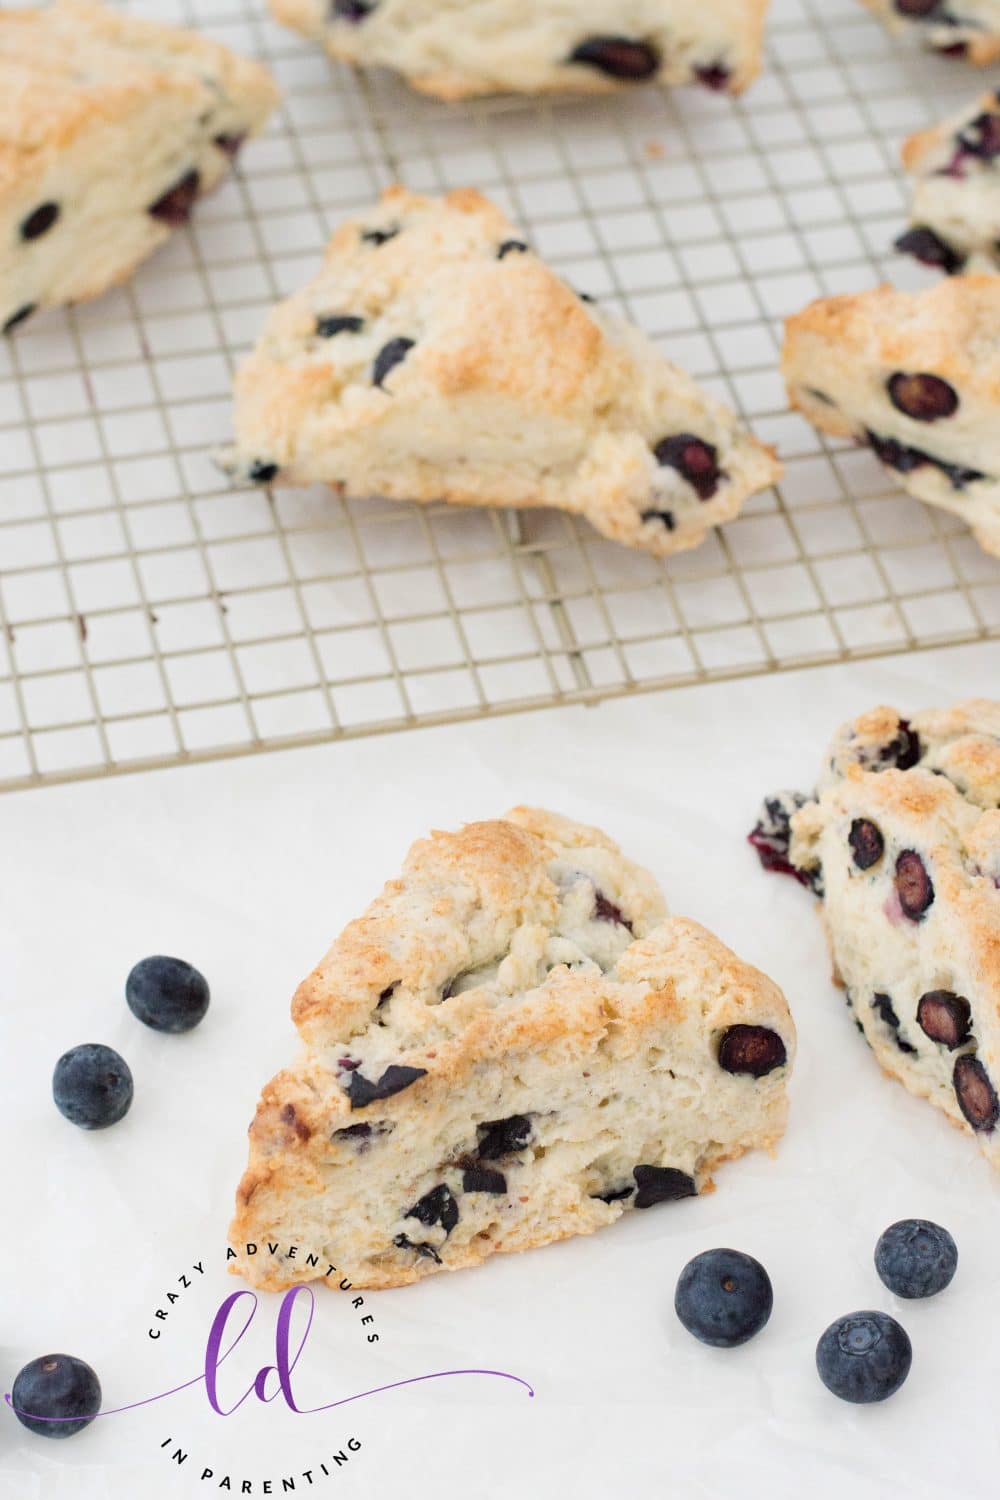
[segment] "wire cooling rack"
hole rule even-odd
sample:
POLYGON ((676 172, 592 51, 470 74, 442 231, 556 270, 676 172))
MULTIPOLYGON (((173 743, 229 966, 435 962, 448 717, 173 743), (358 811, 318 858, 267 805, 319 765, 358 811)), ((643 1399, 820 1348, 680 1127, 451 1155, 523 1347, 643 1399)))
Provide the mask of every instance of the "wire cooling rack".
POLYGON ((854 0, 773 0, 766 73, 739 102, 695 90, 638 92, 596 102, 488 101, 454 108, 421 99, 386 74, 357 78, 266 18, 258 0, 134 4, 134 10, 201 29, 269 62, 286 95, 270 134, 247 150, 236 175, 128 286, 91 304, 38 318, 0 348, 0 787, 11 788, 644 690, 1000 636, 1000 563, 983 555, 958 520, 901 496, 869 454, 827 443, 787 410, 777 367, 781 319, 817 295, 926 278, 889 249, 906 213, 896 154, 901 136, 969 99, 984 79, 956 61, 924 56, 889 38, 854 0), (498 200, 568 280, 622 310, 783 453, 786 478, 695 552, 662 562, 615 547, 561 513, 512 514, 339 501, 323 490, 234 490, 213 467, 209 451, 228 436, 230 375, 273 301, 311 275, 328 232, 397 178, 418 191, 474 184, 498 200))

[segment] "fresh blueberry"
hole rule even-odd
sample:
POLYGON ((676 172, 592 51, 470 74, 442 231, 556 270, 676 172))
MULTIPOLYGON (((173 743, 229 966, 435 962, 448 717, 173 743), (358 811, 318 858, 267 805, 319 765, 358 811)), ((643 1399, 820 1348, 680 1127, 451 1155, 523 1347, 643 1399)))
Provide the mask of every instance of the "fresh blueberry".
POLYGON ((147 208, 148 214, 162 222, 174 227, 185 224, 189 219, 200 189, 200 174, 195 168, 184 175, 147 208))
POLYGON ((833 1394, 848 1402, 866 1404, 885 1400, 899 1389, 908 1375, 912 1360, 912 1349, 909 1337, 897 1321, 884 1312, 867 1310, 842 1317, 829 1326, 819 1340, 816 1352, 817 1369, 821 1380, 833 1394))
POLYGON ((896 1222, 884 1231, 876 1246, 874 1259, 878 1275, 890 1291, 903 1298, 914 1299, 936 1295, 950 1284, 957 1268, 958 1252, 954 1239, 948 1231, 933 1222, 921 1219, 910 1219, 896 1222))
POLYGON ((736 1250, 721 1248, 700 1253, 686 1265, 677 1283, 674 1304, 678 1318, 687 1330, 703 1343, 716 1347, 731 1348, 745 1343, 762 1329, 769 1320, 773 1305, 773 1289, 766 1270, 755 1258, 736 1250))
POLYGON ((140 960, 133 968, 126 981, 126 997, 129 1008, 138 1019, 155 1030, 171 1033, 181 1033, 190 1030, 202 1020, 209 1006, 210 994, 207 982, 199 971, 181 959, 157 955, 140 960))
POLYGON ((11 1393, 11 1402, 19 1421, 33 1433, 50 1438, 65 1438, 83 1430, 100 1411, 102 1395, 99 1379, 89 1364, 73 1356, 58 1353, 43 1356, 26 1364, 16 1376, 11 1393))
POLYGON ((20 235, 23 240, 31 241, 45 234, 57 221, 60 215, 60 205, 50 200, 36 207, 22 222, 20 228, 20 235))
POLYGON ((76 1046, 62 1055, 55 1066, 52 1082, 53 1097, 58 1110, 74 1124, 89 1130, 106 1128, 122 1119, 129 1109, 133 1099, 133 1078, 127 1063, 115 1050, 102 1044, 91 1043, 76 1046))

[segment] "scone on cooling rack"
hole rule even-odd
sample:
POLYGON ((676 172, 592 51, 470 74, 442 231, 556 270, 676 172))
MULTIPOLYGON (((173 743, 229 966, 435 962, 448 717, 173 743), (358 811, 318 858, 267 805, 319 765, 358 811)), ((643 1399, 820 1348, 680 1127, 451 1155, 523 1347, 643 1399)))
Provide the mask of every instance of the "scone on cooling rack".
POLYGON ((365 0, 269 0, 278 21, 324 44, 332 58, 364 67, 386 67, 403 74, 418 90, 448 100, 499 93, 606 92, 650 80, 665 84, 696 83, 738 94, 759 73, 766 0, 593 0, 574 5, 561 0, 365 0))
POLYGON ((976 66, 988 65, 1000 58, 1000 0, 861 0, 891 32, 914 35, 928 49, 963 58, 976 66))
POLYGON ((972 105, 934 127, 911 136, 903 145, 903 162, 913 181, 911 228, 896 241, 896 248, 950 274, 965 270, 992 273, 1000 271, 1000 94, 990 92, 978 98, 972 105))
POLYGON ((911 495, 963 517, 985 550, 1000 556, 1000 277, 971 275, 944 280, 927 290, 911 294, 885 286, 856 295, 844 295, 818 300, 787 322, 782 367, 792 403, 821 431, 867 444, 911 495))
POLYGON ((297 1062, 266 1084, 250 1132, 250 1156, 230 1233, 234 1269, 258 1286, 277 1288, 322 1276, 329 1264, 358 1287, 398 1287, 439 1271, 475 1266, 496 1252, 524 1250, 610 1225, 623 1215, 707 1191, 713 1166, 752 1148, 772 1146, 782 1134, 796 1033, 780 989, 693 921, 667 917, 656 883, 599 831, 542 811, 519 807, 500 820, 435 834, 412 847, 401 874, 341 936, 295 996, 292 1013, 306 1048, 297 1062), (267 1244, 298 1247, 296 1257, 246 1252, 267 1244))
POLYGON ((810 798, 784 792, 768 799, 752 838, 766 867, 791 873, 818 893, 837 978, 845 987, 849 1009, 884 1070, 975 1137, 990 1163, 1000 1167, 1000 842, 1000 701, 973 700, 903 718, 893 709, 881 706, 840 728, 824 760, 816 792, 810 798))
POLYGON ((344 224, 333 238, 319 277, 272 312, 257 347, 236 376, 235 446, 219 458, 237 479, 332 485, 348 496, 503 507, 554 507, 583 516, 607 538, 660 555, 693 547, 781 473, 772 452, 757 442, 729 410, 705 394, 634 326, 578 296, 525 244, 500 210, 471 189, 430 200, 394 187, 366 217, 344 224))
POLYGON ((196 199, 221 179, 244 139, 261 127, 277 100, 276 89, 265 69, 198 35, 132 17, 88 0, 60 0, 44 9, 0 9, 0 326, 6 333, 37 309, 92 298, 126 277, 187 218, 196 199))

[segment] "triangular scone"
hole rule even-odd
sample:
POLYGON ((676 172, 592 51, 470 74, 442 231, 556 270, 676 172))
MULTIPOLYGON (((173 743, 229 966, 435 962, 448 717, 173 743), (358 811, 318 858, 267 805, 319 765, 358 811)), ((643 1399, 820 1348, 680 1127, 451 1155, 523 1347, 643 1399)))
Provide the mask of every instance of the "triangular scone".
POLYGON ((706 395, 634 326, 578 297, 521 239, 501 211, 471 189, 430 200, 395 187, 367 217, 345 224, 332 239, 321 275, 271 313, 258 346, 236 376, 235 447, 222 461, 239 478, 336 485, 347 495, 475 506, 554 507, 584 515, 605 537, 661 555, 694 546, 781 472, 775 459, 726 408, 706 395))
POLYGON ((944 280, 925 291, 910 293, 884 286, 859 294, 823 298, 788 320, 782 366, 792 403, 822 432, 868 444, 905 490, 927 503, 952 511, 966 521, 985 550, 1000 556, 1000 277, 971 275, 944 280))
POLYGON ((713 89, 739 93, 759 73, 764 17, 770 0, 666 0, 587 0, 586 4, 567 4, 565 0, 270 0, 277 20, 324 44, 331 57, 356 65, 386 67, 401 73, 419 90, 448 100, 502 92, 603 92, 651 80, 664 84, 701 83, 713 89))
POLYGON ((992 273, 1000 269, 1000 95, 990 92, 936 126, 913 135, 904 144, 902 157, 915 186, 910 217, 912 226, 896 243, 896 248, 951 274, 964 270, 992 273))
POLYGON ((892 708, 880 707, 841 728, 827 754, 816 794, 808 799, 786 793, 770 799, 753 837, 767 866, 796 874, 818 892, 837 979, 844 985, 850 1010, 885 1071, 944 1111, 953 1122, 975 1135, 990 1163, 1000 1167, 1000 766, 1000 701, 973 700, 903 718, 892 708))
POLYGON ((965 59, 976 66, 985 66, 1000 58, 1000 0, 861 0, 891 32, 912 34, 928 49, 965 59))
POLYGON ((235 1269, 257 1285, 274 1288, 323 1275, 329 1264, 358 1287, 397 1287, 436 1271, 476 1265, 495 1252, 527 1249, 608 1225, 629 1210, 687 1197, 707 1188, 713 1165, 781 1137, 795 1032, 783 995, 773 983, 691 920, 667 917, 655 882, 600 832, 545 812, 519 807, 500 821, 475 824, 416 843, 399 878, 342 935, 294 998, 293 1014, 306 1048, 298 1061, 267 1084, 250 1131, 250 1157, 230 1234, 235 1269))
POLYGON ((278 98, 266 69, 193 32, 164 26, 85 0, 58 0, 44 9, 0 9, 0 329, 13 329, 40 306, 54 306, 95 296, 128 275, 187 218, 196 199, 221 179, 245 137, 260 129, 278 98))

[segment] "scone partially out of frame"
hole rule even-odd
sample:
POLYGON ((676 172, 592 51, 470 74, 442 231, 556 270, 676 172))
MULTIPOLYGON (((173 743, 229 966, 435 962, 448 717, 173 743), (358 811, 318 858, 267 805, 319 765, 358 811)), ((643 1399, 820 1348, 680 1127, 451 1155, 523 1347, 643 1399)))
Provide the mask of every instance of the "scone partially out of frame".
POLYGON ((344 224, 333 238, 320 276, 272 312, 257 347, 236 376, 235 447, 220 459, 236 478, 297 484, 328 483, 348 496, 502 507, 555 507, 582 515, 608 538, 660 555, 691 548, 781 473, 776 460, 725 407, 705 394, 634 326, 584 300, 531 251, 499 209, 471 189, 430 200, 394 187, 366 217, 344 224))
POLYGON ((0 328, 9 332, 37 309, 92 298, 126 277, 188 217, 196 199, 222 178, 244 139, 261 127, 276 102, 277 92, 266 70, 200 35, 139 19, 89 0, 60 0, 43 9, 0 9, 0 328))
POLYGON ((1000 94, 990 92, 978 98, 973 104, 934 127, 911 136, 904 144, 902 157, 914 185, 910 228, 896 243, 896 248, 951 274, 964 270, 988 273, 1000 271, 1000 94))
POLYGON ((904 489, 921 500, 961 515, 985 550, 1000 556, 1000 277, 972 275, 948 279, 922 292, 908 293, 885 286, 859 294, 819 299, 787 322, 782 367, 792 403, 822 432, 867 443, 904 489))
POLYGON ((752 839, 767 867, 791 873, 819 894, 836 977, 844 986, 850 1011, 884 1070, 975 1138, 991 1164, 1000 1167, 1000 860, 1000 701, 974 700, 905 717, 883 705, 841 728, 828 751, 814 796, 783 793, 769 799, 752 839))
POLYGON ((862 0, 869 10, 878 17, 890 32, 913 35, 928 49, 964 59, 977 66, 985 66, 1000 58, 1000 0, 862 0))
POLYGON ((357 65, 387 67, 404 75, 416 89, 447 100, 504 92, 606 92, 650 80, 665 84, 701 83, 713 89, 739 93, 759 72, 764 18, 770 0, 643 0, 591 0, 571 5, 562 0, 331 0, 270 0, 277 20, 324 44, 332 58, 357 65))
POLYGON ((517 808, 502 819, 433 835, 411 849, 400 877, 344 932, 294 998, 293 1015, 306 1049, 265 1087, 250 1133, 250 1157, 230 1234, 234 1269, 258 1286, 277 1288, 320 1277, 331 1264, 357 1287, 399 1287, 438 1271, 474 1266, 496 1252, 523 1250, 609 1225, 626 1212, 688 1197, 709 1188, 712 1167, 753 1147, 770 1147, 783 1132, 795 1037, 786 1002, 777 987, 693 921, 667 917, 655 882, 600 832, 539 810, 517 808), (296 1256, 255 1254, 247 1245, 298 1246, 296 1256))

